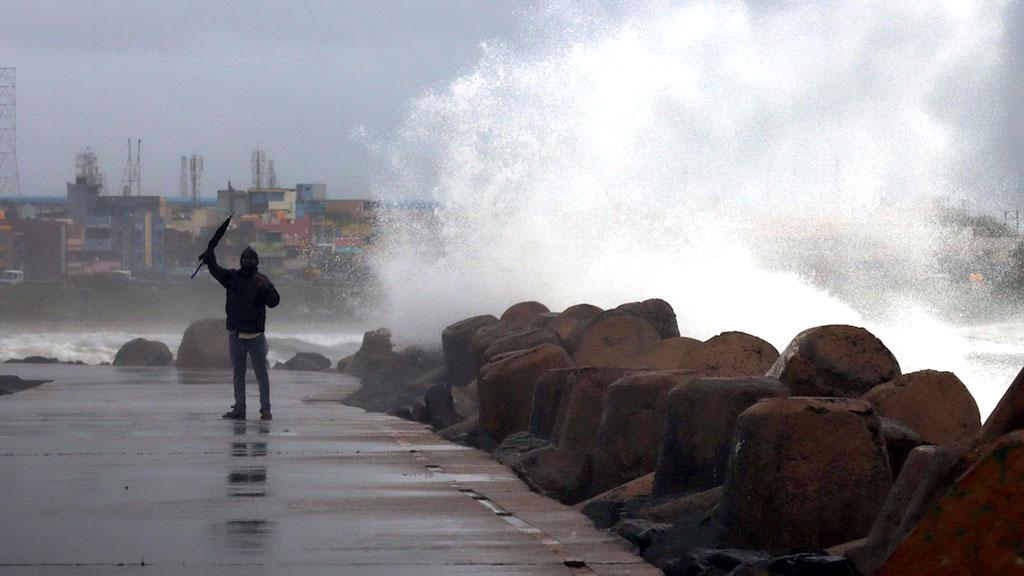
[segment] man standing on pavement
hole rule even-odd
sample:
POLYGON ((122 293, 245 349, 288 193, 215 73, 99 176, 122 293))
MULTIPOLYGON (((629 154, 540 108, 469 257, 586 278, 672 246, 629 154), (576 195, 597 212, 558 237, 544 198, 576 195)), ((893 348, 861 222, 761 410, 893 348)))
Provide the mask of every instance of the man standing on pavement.
POLYGON ((259 389, 261 420, 272 420, 269 393, 269 380, 267 362, 267 343, 264 333, 265 329, 266 307, 274 308, 280 303, 280 296, 268 278, 258 272, 258 255, 254 249, 247 247, 240 256, 240 269, 226 269, 219 266, 212 250, 207 250, 201 257, 212 275, 226 290, 226 324, 229 335, 229 352, 233 369, 234 405, 222 418, 244 420, 246 416, 245 382, 246 374, 246 357, 251 358, 259 389))

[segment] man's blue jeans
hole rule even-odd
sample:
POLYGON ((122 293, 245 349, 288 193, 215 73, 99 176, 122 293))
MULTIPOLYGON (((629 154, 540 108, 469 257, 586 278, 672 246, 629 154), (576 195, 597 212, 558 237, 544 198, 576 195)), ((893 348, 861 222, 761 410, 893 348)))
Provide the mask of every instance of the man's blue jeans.
POLYGON ((271 408, 269 394, 269 380, 267 362, 267 355, 268 351, 266 337, 262 334, 256 338, 246 339, 240 338, 237 333, 229 333, 229 350, 233 371, 234 398, 235 398, 234 410, 240 412, 246 412, 245 382, 247 363, 247 356, 252 359, 253 369, 258 383, 261 408, 261 412, 269 412, 271 408))

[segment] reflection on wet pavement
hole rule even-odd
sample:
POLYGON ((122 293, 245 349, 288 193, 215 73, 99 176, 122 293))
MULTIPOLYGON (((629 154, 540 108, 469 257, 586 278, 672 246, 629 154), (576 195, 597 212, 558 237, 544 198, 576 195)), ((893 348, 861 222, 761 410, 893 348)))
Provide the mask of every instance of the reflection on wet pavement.
POLYGON ((268 544, 275 531, 276 523, 260 519, 241 519, 228 521, 213 527, 214 541, 221 542, 224 548, 230 551, 265 553, 269 547, 268 544))
POLYGON ((246 467, 232 469, 228 474, 229 496, 234 497, 264 497, 268 494, 265 488, 267 476, 267 471, 265 467, 246 467))
MULTIPOLYGON (((267 496, 267 466, 247 461, 252 458, 265 458, 268 454, 270 427, 270 422, 260 422, 254 425, 244 421, 232 422, 233 435, 229 451, 230 458, 227 479, 228 496, 234 498, 263 498, 267 496), (249 436, 250 429, 257 436, 249 436)), ((269 538, 274 532, 275 523, 264 519, 245 518, 229 520, 213 527, 214 533, 220 537, 214 539, 222 542, 224 548, 233 551, 258 551, 265 552, 269 538)))

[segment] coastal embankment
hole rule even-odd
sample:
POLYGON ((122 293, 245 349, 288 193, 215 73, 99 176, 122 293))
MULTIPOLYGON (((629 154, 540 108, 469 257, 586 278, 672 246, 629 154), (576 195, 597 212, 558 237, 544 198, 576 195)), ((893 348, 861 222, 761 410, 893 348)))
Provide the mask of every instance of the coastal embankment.
POLYGON ((394 350, 386 328, 368 332, 358 353, 339 362, 338 369, 361 378, 363 387, 345 402, 428 424, 444 438, 489 452, 535 491, 585 513, 597 525, 623 537, 638 554, 668 574, 856 575, 937 573, 992 574, 1013 569, 1021 559, 1012 543, 1020 538, 1022 487, 1005 470, 1024 471, 1023 376, 1015 378, 983 425, 978 403, 957 374, 929 369, 907 371, 879 338, 862 327, 843 325, 807 327, 780 350, 753 334, 726 331, 704 341, 681 334, 672 305, 656 298, 605 310, 585 303, 555 313, 539 302, 520 302, 498 315, 475 316, 448 326, 441 335, 442 356, 419 349, 394 350))

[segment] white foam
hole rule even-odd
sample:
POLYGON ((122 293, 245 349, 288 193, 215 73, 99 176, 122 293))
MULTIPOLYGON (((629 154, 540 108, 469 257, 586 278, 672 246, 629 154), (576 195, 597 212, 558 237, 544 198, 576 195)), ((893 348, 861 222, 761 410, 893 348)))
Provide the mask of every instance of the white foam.
MULTIPOLYGON (((391 219, 383 237, 388 242, 376 266, 387 290, 384 308, 398 337, 433 339, 446 324, 473 314, 497 313, 518 300, 537 299, 556 309, 584 301, 604 306, 651 297, 663 297, 675 307, 683 333, 703 338, 725 330, 742 330, 763 336, 781 349, 798 331, 819 324, 863 324, 880 335, 906 366, 966 370, 968 342, 911 296, 884 286, 908 284, 928 272, 938 234, 928 218, 933 197, 957 197, 956 174, 975 152, 963 144, 982 140, 981 122, 971 122, 980 89, 998 68, 1004 3, 800 3, 755 12, 741 2, 629 3, 618 19, 591 19, 561 2, 544 7, 544 19, 521 49, 489 43, 475 68, 447 86, 414 101, 400 135, 386 146, 390 168, 379 190, 387 198, 433 198, 439 207, 433 218, 391 219), (840 298, 804 278, 807 265, 825 262, 825 275, 860 283, 841 287, 857 298, 840 298)), ((990 405, 990 383, 968 382, 983 404, 990 405)))

